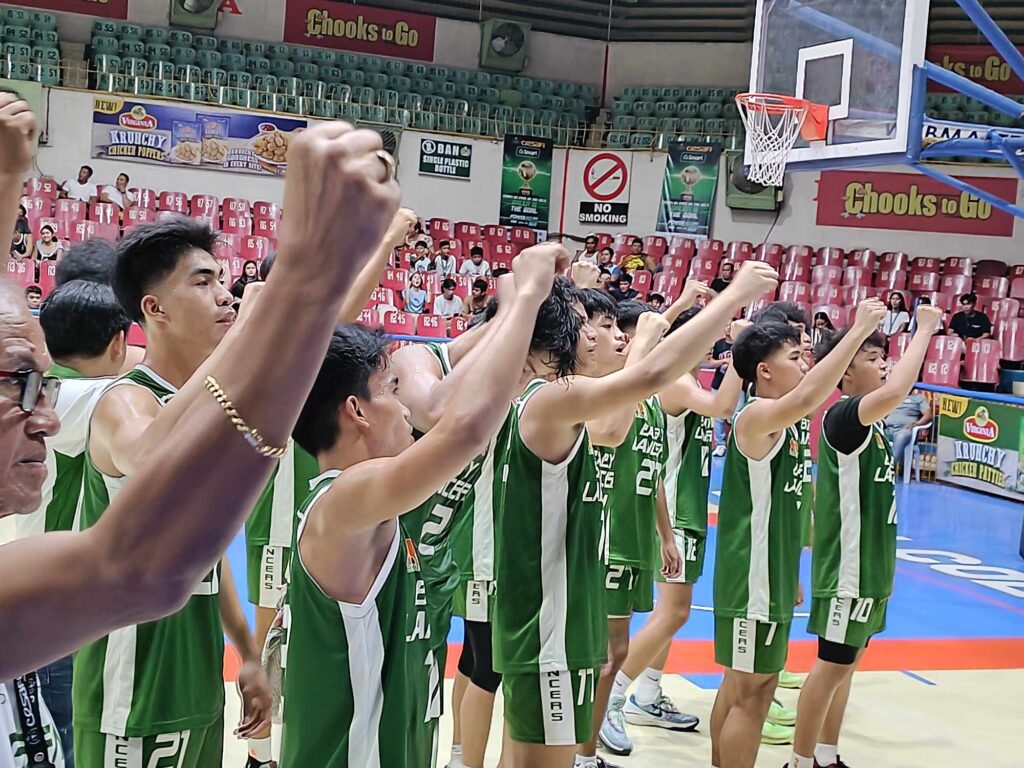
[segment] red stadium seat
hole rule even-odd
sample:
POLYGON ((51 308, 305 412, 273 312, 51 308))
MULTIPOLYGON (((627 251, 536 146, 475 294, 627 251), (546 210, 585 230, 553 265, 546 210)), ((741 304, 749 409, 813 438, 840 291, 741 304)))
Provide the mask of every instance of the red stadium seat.
POLYGON ((417 335, 432 338, 443 338, 447 337, 447 323, 446 319, 439 315, 433 314, 423 314, 418 317, 417 331, 417 335))
POLYGON ((460 315, 457 315, 450 318, 448 326, 448 334, 450 338, 456 338, 469 329, 469 319, 460 315))
POLYGON ((718 272, 719 261, 714 258, 701 258, 697 257, 691 261, 688 278, 691 279, 709 283, 714 279, 718 272))
POLYGON ((903 290, 907 288, 907 273, 904 268, 884 267, 880 267, 876 273, 875 282, 876 288, 891 290, 903 290))
POLYGON ((455 277, 456 285, 455 294, 465 301, 467 297, 471 294, 473 280, 475 279, 468 275, 457 275, 455 277))
POLYGON ((157 212, 151 209, 132 206, 125 211, 123 224, 125 230, 137 225, 153 222, 157 220, 157 212))
POLYGON ((492 243, 492 250, 490 260, 492 271, 501 268, 510 270, 512 266, 512 262, 517 252, 516 247, 509 243, 503 242, 492 243))
POLYGON ((782 261, 783 264, 790 263, 804 263, 809 267, 813 264, 814 250, 809 246, 791 245, 785 249, 782 261))
POLYGON ((396 306, 394 291, 391 289, 378 286, 371 293, 368 302, 377 305, 382 304, 396 306))
POLYGON ((909 280, 907 284, 907 289, 916 292, 927 292, 938 291, 941 278, 937 272, 911 272, 909 280))
POLYGON ((439 239, 453 239, 454 235, 451 221, 443 218, 431 218, 428 223, 429 234, 436 244, 439 239))
POLYGON ((50 260, 40 263, 38 284, 42 292, 44 298, 55 288, 55 273, 58 262, 50 260))
MULTIPOLYGON (((253 235, 253 220, 249 217, 233 214, 224 217, 222 229, 225 233, 243 235, 253 235)), ((272 220, 264 220, 263 224, 273 224, 276 235, 276 221, 272 220)), ((262 236, 266 237, 267 235, 261 232, 262 236)))
POLYGON ((733 241, 727 245, 725 253, 725 259, 738 266, 753 257, 753 247, 752 243, 745 241, 733 241))
POLYGON ((973 291, 980 297, 990 297, 1001 298, 1006 297, 1009 291, 1009 280, 1005 277, 985 276, 983 277, 976 277, 973 284, 973 291))
POLYGON ((800 282, 787 281, 782 283, 779 289, 778 300, 788 302, 807 303, 810 299, 810 285, 800 282))
POLYGON ((497 279, 492 277, 483 278, 487 281, 487 287, 486 294, 490 296, 496 295, 497 291, 497 279))
POLYGON ((944 260, 942 273, 945 275, 956 275, 971 276, 973 272, 973 261, 971 258, 955 257, 951 257, 944 260))
MULTIPOLYGON (((859 249, 848 252, 847 261, 847 266, 859 266, 864 268, 873 273, 879 268, 879 256, 877 252, 869 249, 859 249)), ((890 256, 895 256, 898 254, 886 254, 890 256)))
POLYGON ((842 282, 843 286, 870 286, 872 282, 873 274, 865 268, 857 266, 850 266, 843 269, 842 282))
POLYGON ((249 200, 242 198, 236 198, 231 197, 225 198, 221 201, 221 214, 223 219, 229 216, 235 216, 250 217, 252 214, 252 206, 249 200))
POLYGON ((910 268, 911 272, 932 272, 939 273, 941 265, 939 259, 928 257, 918 257, 910 260, 910 268))
POLYGON ((780 276, 783 281, 805 283, 809 283, 811 276, 811 269, 809 261, 797 260, 786 262, 785 260, 781 267, 780 276))
POLYGON ((926 360, 943 360, 959 362, 963 356, 964 348, 964 341, 955 335, 936 335, 931 340, 928 352, 926 356, 926 360))
POLYGON ((613 243, 614 239, 611 234, 602 232, 596 232, 592 233, 598 238, 598 250, 599 250, 605 247, 611 247, 613 243))
POLYGON ((968 275, 955 273, 945 275, 941 278, 939 290, 944 293, 949 293, 961 295, 971 291, 972 283, 972 278, 968 275))
POLYGON ((440 286, 441 278, 435 271, 430 271, 425 274, 423 287, 429 295, 430 299, 440 293, 440 286))
POLYGON ((35 284, 35 274, 34 263, 29 260, 25 260, 19 261, 9 260, 7 264, 6 276, 10 280, 22 288, 35 284))
POLYGON ((219 260, 230 261, 230 259, 238 257, 240 252, 240 236, 221 233, 218 237, 214 249, 214 257, 219 260))
POLYGON ((129 328, 126 338, 126 343, 131 346, 144 347, 146 346, 147 341, 144 329, 137 323, 132 323, 129 328))
POLYGON ((27 215, 30 219, 34 217, 38 218, 52 216, 54 207, 53 200, 44 197, 34 196, 24 196, 20 198, 20 204, 25 207, 27 215))
POLYGON ((67 234, 67 239, 72 243, 79 243, 89 239, 95 236, 95 232, 96 222, 82 220, 84 221, 76 221, 70 224, 67 234))
MULTIPOLYGON (((843 275, 843 269, 838 265, 816 265, 811 271, 811 285, 840 285, 843 275)), ((784 265, 784 273, 790 268, 789 265, 784 265)))
POLYGON ((854 285, 849 286, 843 286, 840 290, 840 299, 839 303, 843 306, 853 308, 862 301, 870 297, 875 297, 879 295, 879 290, 868 286, 854 285))
POLYGON ((189 212, 188 199, 183 193, 171 191, 164 191, 159 194, 158 201, 158 209, 161 211, 171 211, 184 214, 189 212))
POLYGON ((280 219, 282 214, 281 206, 276 203, 264 201, 255 201, 252 205, 252 214, 254 219, 280 219))
POLYGON ((840 267, 844 266, 845 256, 842 249, 833 247, 823 247, 818 249, 816 256, 815 264, 819 266, 836 266, 840 267))
POLYGON ((658 235, 648 235, 643 238, 644 251, 656 260, 661 259, 668 251, 668 242, 665 237, 658 235))
POLYGON ((205 195, 199 194, 191 197, 189 207, 189 211, 192 216, 200 215, 219 219, 220 213, 219 209, 220 205, 217 197, 210 195, 205 195))
POLYGON ((761 261, 767 263, 777 270, 781 266, 783 255, 783 248, 780 244, 762 244, 754 248, 752 259, 757 261, 761 261))
POLYGON ((51 200, 55 200, 59 193, 59 184, 55 179, 44 177, 32 177, 25 181, 24 189, 26 195, 46 198, 51 200))
POLYGON ((266 237, 255 235, 240 235, 239 254, 243 259, 249 259, 261 261, 269 255, 272 249, 270 242, 266 237))
POLYGON ((945 313, 952 313, 958 310, 958 306, 960 294, 956 293, 951 293, 937 292, 932 295, 934 305, 940 307, 945 313))
POLYGON ((479 240, 482 238, 480 225, 473 222, 460 221, 454 223, 453 232, 456 239, 465 240, 479 240))
POLYGON ((70 221, 85 220, 88 211, 87 204, 83 201, 67 199, 60 199, 56 201, 54 209, 54 216, 70 221))
POLYGON ((158 209, 158 195, 153 189, 145 188, 131 188, 130 191, 134 193, 135 199, 130 208, 143 208, 153 210, 158 209))
POLYGON ((1010 271, 1008 276, 1011 282, 1017 278, 1024 277, 1024 264, 1016 265, 1010 268, 1010 271))
POLYGON ((380 325, 380 320, 379 315, 375 308, 366 307, 362 310, 357 317, 356 322, 361 325, 369 327, 376 327, 380 325))
POLYGON ((381 286, 385 288, 389 288, 399 293, 407 287, 409 273, 408 270, 388 268, 384 270, 381 280, 381 286))
POLYGON ((923 382, 927 384, 955 388, 959 386, 959 381, 960 365, 959 361, 926 361, 922 378, 923 382))
POLYGON ((482 237, 489 242, 494 244, 503 243, 507 243, 509 239, 509 229, 504 226, 490 224, 492 225, 485 225, 481 230, 482 237))
POLYGON ((252 220, 252 234, 262 236, 276 242, 280 224, 280 220, 276 218, 262 218, 252 220))
POLYGON ((839 305, 842 301, 842 290, 838 285, 832 284, 813 284, 811 287, 810 298, 812 305, 839 305))
POLYGON ((665 297, 667 302, 671 302, 678 298, 680 294, 685 281, 685 277, 683 273, 670 272, 666 270, 655 276, 652 288, 653 292, 658 293, 665 297))
POLYGON ((1009 297, 1019 299, 1024 298, 1024 276, 1013 278, 1010 284, 1009 297))
POLYGON ((697 243, 696 254, 697 258, 710 259, 714 258, 717 262, 722 260, 725 252, 725 246, 723 241, 714 239, 707 239, 697 243))
POLYGON ((636 239, 640 236, 634 234, 624 233, 619 233, 613 236, 613 247, 617 248, 620 247, 625 247, 627 250, 631 244, 632 240, 636 239))
POLYGON ((997 384, 999 380, 999 368, 1002 351, 1000 341, 993 339, 972 339, 967 341, 963 366, 962 381, 973 383, 988 384, 997 384))
POLYGON ((119 223, 115 222, 90 222, 92 225, 92 231, 89 238, 97 238, 115 241, 120 237, 119 223))
POLYGON ((690 261, 690 257, 679 255, 668 254, 662 258, 663 271, 685 276, 688 271, 690 261))
POLYGON ((812 317, 820 312, 825 312, 828 316, 834 327, 839 328, 845 325, 845 312, 843 308, 837 305, 830 304, 824 305, 817 305, 813 307, 812 317))
POLYGON ((385 332, 393 334, 408 335, 415 335, 416 327, 416 315, 396 310, 392 310, 384 313, 383 318, 383 325, 385 332))
POLYGON ((1024 318, 1012 318, 1003 321, 1000 327, 998 337, 1002 350, 1003 359, 1014 362, 1024 362, 1024 318))
POLYGON ((763 309, 773 302, 774 298, 769 294, 752 302, 746 309, 745 317, 749 319, 755 316, 763 309))
POLYGON ((978 260, 975 266, 974 278, 989 277, 1006 277, 1008 269, 1007 265, 1004 261, 989 259, 978 260))
MULTIPOLYGON (((516 226, 511 228, 510 233, 510 242, 515 245, 522 247, 533 245, 537 243, 537 236, 535 231, 528 227, 516 226)), ((599 240, 599 248, 603 247, 599 240)))
POLYGON ((672 256, 678 256, 687 258, 687 263, 691 260, 696 252, 696 243, 692 238, 682 235, 675 235, 670 239, 667 253, 672 256))
POLYGON ((912 334, 908 333, 895 334, 890 338, 889 343, 888 355, 889 359, 895 362, 901 358, 912 338, 912 334))
POLYGON ((1013 298, 997 298, 992 300, 989 305, 987 314, 989 315, 991 322, 995 325, 1004 320, 1015 318, 1020 316, 1020 308, 1021 304, 1020 300, 1013 298))
POLYGON ((650 291, 652 285, 653 279, 652 273, 646 270, 638 269, 633 272, 633 277, 632 288, 638 291, 641 298, 645 299, 650 291))

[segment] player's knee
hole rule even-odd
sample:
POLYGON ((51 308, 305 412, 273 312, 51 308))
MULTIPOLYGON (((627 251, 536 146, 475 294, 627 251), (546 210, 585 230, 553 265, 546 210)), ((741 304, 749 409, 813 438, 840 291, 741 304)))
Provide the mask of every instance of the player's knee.
POLYGON ((690 616, 690 604, 682 604, 680 605, 673 605, 668 607, 666 613, 666 617, 671 623, 673 627, 673 634, 686 624, 690 616))
POLYGON ((473 672, 474 660, 471 643, 464 642, 458 663, 458 670, 464 677, 471 678, 473 672))
POLYGON ((473 684, 479 688, 491 694, 495 694, 500 686, 502 677, 500 673, 495 672, 490 666, 484 667, 481 665, 476 665, 472 672, 470 678, 473 684))
POLYGON ((840 676, 844 675, 849 667, 853 666, 857 660, 859 651, 856 647, 835 642, 819 637, 818 642, 818 659, 826 664, 815 665, 840 676))

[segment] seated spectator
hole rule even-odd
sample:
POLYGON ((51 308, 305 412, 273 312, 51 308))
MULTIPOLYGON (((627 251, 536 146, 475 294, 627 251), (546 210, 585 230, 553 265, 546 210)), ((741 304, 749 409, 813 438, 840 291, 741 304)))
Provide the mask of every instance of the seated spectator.
POLYGON ((598 278, 598 283, 597 287, 600 289, 610 293, 611 286, 614 285, 614 279, 612 271, 602 267, 600 270, 598 278))
POLYGON ((490 275, 490 266, 488 262, 483 259, 483 249, 479 246, 474 246, 470 251, 470 259, 464 262, 459 272, 462 275, 469 275, 475 277, 486 277, 490 275))
POLYGON ((977 297, 975 293, 966 293, 960 297, 959 304, 961 311, 953 315, 949 325, 949 330, 954 334, 964 339, 981 339, 990 338, 992 329, 991 321, 984 313, 976 311, 977 297))
POLYGON ((425 282, 424 274, 419 271, 413 271, 409 277, 409 283, 407 288, 403 290, 404 310, 410 313, 420 314, 425 312, 429 295, 424 286, 425 282))
POLYGON ((231 293, 237 298, 242 298, 246 285, 251 282, 260 282, 258 270, 259 266, 255 260, 246 260, 243 265, 243 272, 231 287, 231 293))
POLYGON ((105 186, 99 197, 99 202, 106 202, 116 204, 121 210, 135 203, 136 195, 128 190, 129 176, 123 172, 117 176, 114 187, 105 186))
POLYGON ((448 277, 456 274, 457 270, 457 262, 455 256, 450 252, 451 243, 447 239, 440 242, 438 253, 435 258, 434 267, 439 276, 444 277, 448 277))
POLYGON ((648 303, 657 310, 661 311, 665 308, 666 302, 665 297, 658 293, 651 293, 648 298, 648 303))
POLYGON ((597 265, 602 271, 606 271, 613 276, 617 275, 619 269, 614 263, 614 252, 612 248, 606 246, 599 251, 597 259, 597 265))
POLYGON ((414 271, 425 272, 431 270, 431 260, 429 252, 429 246, 425 240, 419 240, 415 246, 415 253, 412 257, 412 262, 411 266, 414 271))
POLYGON ((26 301, 29 308, 35 310, 39 309, 42 302, 42 293, 41 288, 37 285, 30 285, 26 287, 25 292, 26 301))
POLYGON ((40 239, 36 242, 35 247, 34 258, 39 262, 52 260, 59 261, 63 255, 63 247, 60 241, 56 237, 53 227, 48 224, 43 224, 40 229, 40 239))
POLYGON ((448 277, 441 282, 441 296, 435 298, 433 305, 433 312, 436 314, 446 318, 461 314, 463 307, 463 301, 454 293, 456 286, 455 282, 452 278, 448 277))
POLYGON ((598 239, 596 235, 591 234, 586 237, 584 244, 584 249, 577 250, 573 259, 573 263, 580 262, 597 265, 598 261, 598 239))
POLYGON ((633 279, 631 275, 623 271, 618 277, 617 281, 609 284, 608 293, 617 301, 623 301, 639 297, 639 292, 631 288, 633 279))
POLYGON ((659 266, 651 256, 643 251, 643 241, 639 238, 635 238, 630 242, 631 251, 623 256, 619 264, 620 270, 632 271, 638 269, 647 269, 648 271, 655 272, 659 266))
POLYGON ((61 186, 59 194, 60 198, 67 198, 82 201, 88 203, 96 200, 98 192, 96 184, 91 182, 93 174, 93 169, 87 165, 83 165, 80 169, 76 180, 67 179, 61 186))
POLYGON ((905 451, 911 440, 914 428, 928 424, 932 421, 932 409, 926 397, 920 391, 913 391, 908 397, 887 416, 884 422, 886 434, 892 442, 894 460, 898 463, 902 458, 905 451))
POLYGON ((906 332, 911 322, 911 318, 906 306, 903 294, 894 290, 889 297, 889 305, 880 327, 881 332, 886 338, 887 343, 894 336, 906 332))
POLYGON ((9 256, 17 261, 32 257, 33 253, 33 238, 27 216, 27 210, 23 205, 19 205, 19 213, 15 224, 15 228, 12 238, 9 251, 9 256))
POLYGON ((427 243, 429 249, 433 242, 431 237, 425 233, 421 222, 418 219, 415 224, 411 229, 405 240, 405 247, 409 248, 413 248, 418 242, 423 241, 427 243))
POLYGON ((720 293, 728 287, 732 280, 734 272, 734 265, 730 262, 724 261, 720 263, 718 276, 710 283, 710 289, 716 293, 720 293))
POLYGON ((815 314, 813 320, 813 326, 811 334, 812 344, 815 348, 821 343, 828 340, 835 332, 835 328, 829 316, 826 312, 820 311, 815 314))
POLYGON ((462 314, 466 316, 476 315, 482 313, 488 306, 490 299, 486 293, 488 285, 487 281, 482 278, 478 278, 472 283, 471 294, 464 303, 462 310, 462 314))

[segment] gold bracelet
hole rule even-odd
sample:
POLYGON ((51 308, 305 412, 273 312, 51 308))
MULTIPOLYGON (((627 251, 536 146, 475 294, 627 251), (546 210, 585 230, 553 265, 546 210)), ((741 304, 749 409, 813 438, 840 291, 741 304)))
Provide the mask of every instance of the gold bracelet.
POLYGON ((224 391, 212 376, 207 376, 204 383, 206 388, 225 412, 231 422, 244 438, 256 451, 261 456, 273 458, 280 458, 285 452, 285 448, 266 445, 264 439, 256 429, 250 427, 242 418, 224 391))

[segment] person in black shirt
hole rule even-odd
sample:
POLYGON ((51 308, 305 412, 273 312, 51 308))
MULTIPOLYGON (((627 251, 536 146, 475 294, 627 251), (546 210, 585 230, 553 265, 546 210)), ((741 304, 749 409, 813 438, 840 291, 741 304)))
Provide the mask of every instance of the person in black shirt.
POLYGON ((992 327, 990 319, 982 312, 976 312, 977 296, 973 293, 967 293, 960 297, 959 304, 961 311, 953 315, 948 329, 954 334, 964 339, 982 339, 991 337, 992 327))
POLYGON ((635 298, 639 296, 639 292, 631 288, 633 279, 629 273, 622 272, 617 279, 617 283, 609 283, 608 288, 608 292, 615 300, 619 302, 635 298))
MULTIPOLYGON (((709 365, 716 368, 711 387, 711 391, 717 391, 720 387, 728 370, 732 355, 733 341, 731 335, 731 325, 726 327, 724 337, 715 342, 712 349, 712 359, 709 365)), ((726 429, 731 420, 716 418, 714 422, 714 456, 724 456, 727 436, 726 429)))
POLYGON ((719 275, 711 282, 710 289, 716 293, 720 293, 728 287, 732 280, 734 272, 734 265, 730 262, 721 262, 719 269, 719 275))

